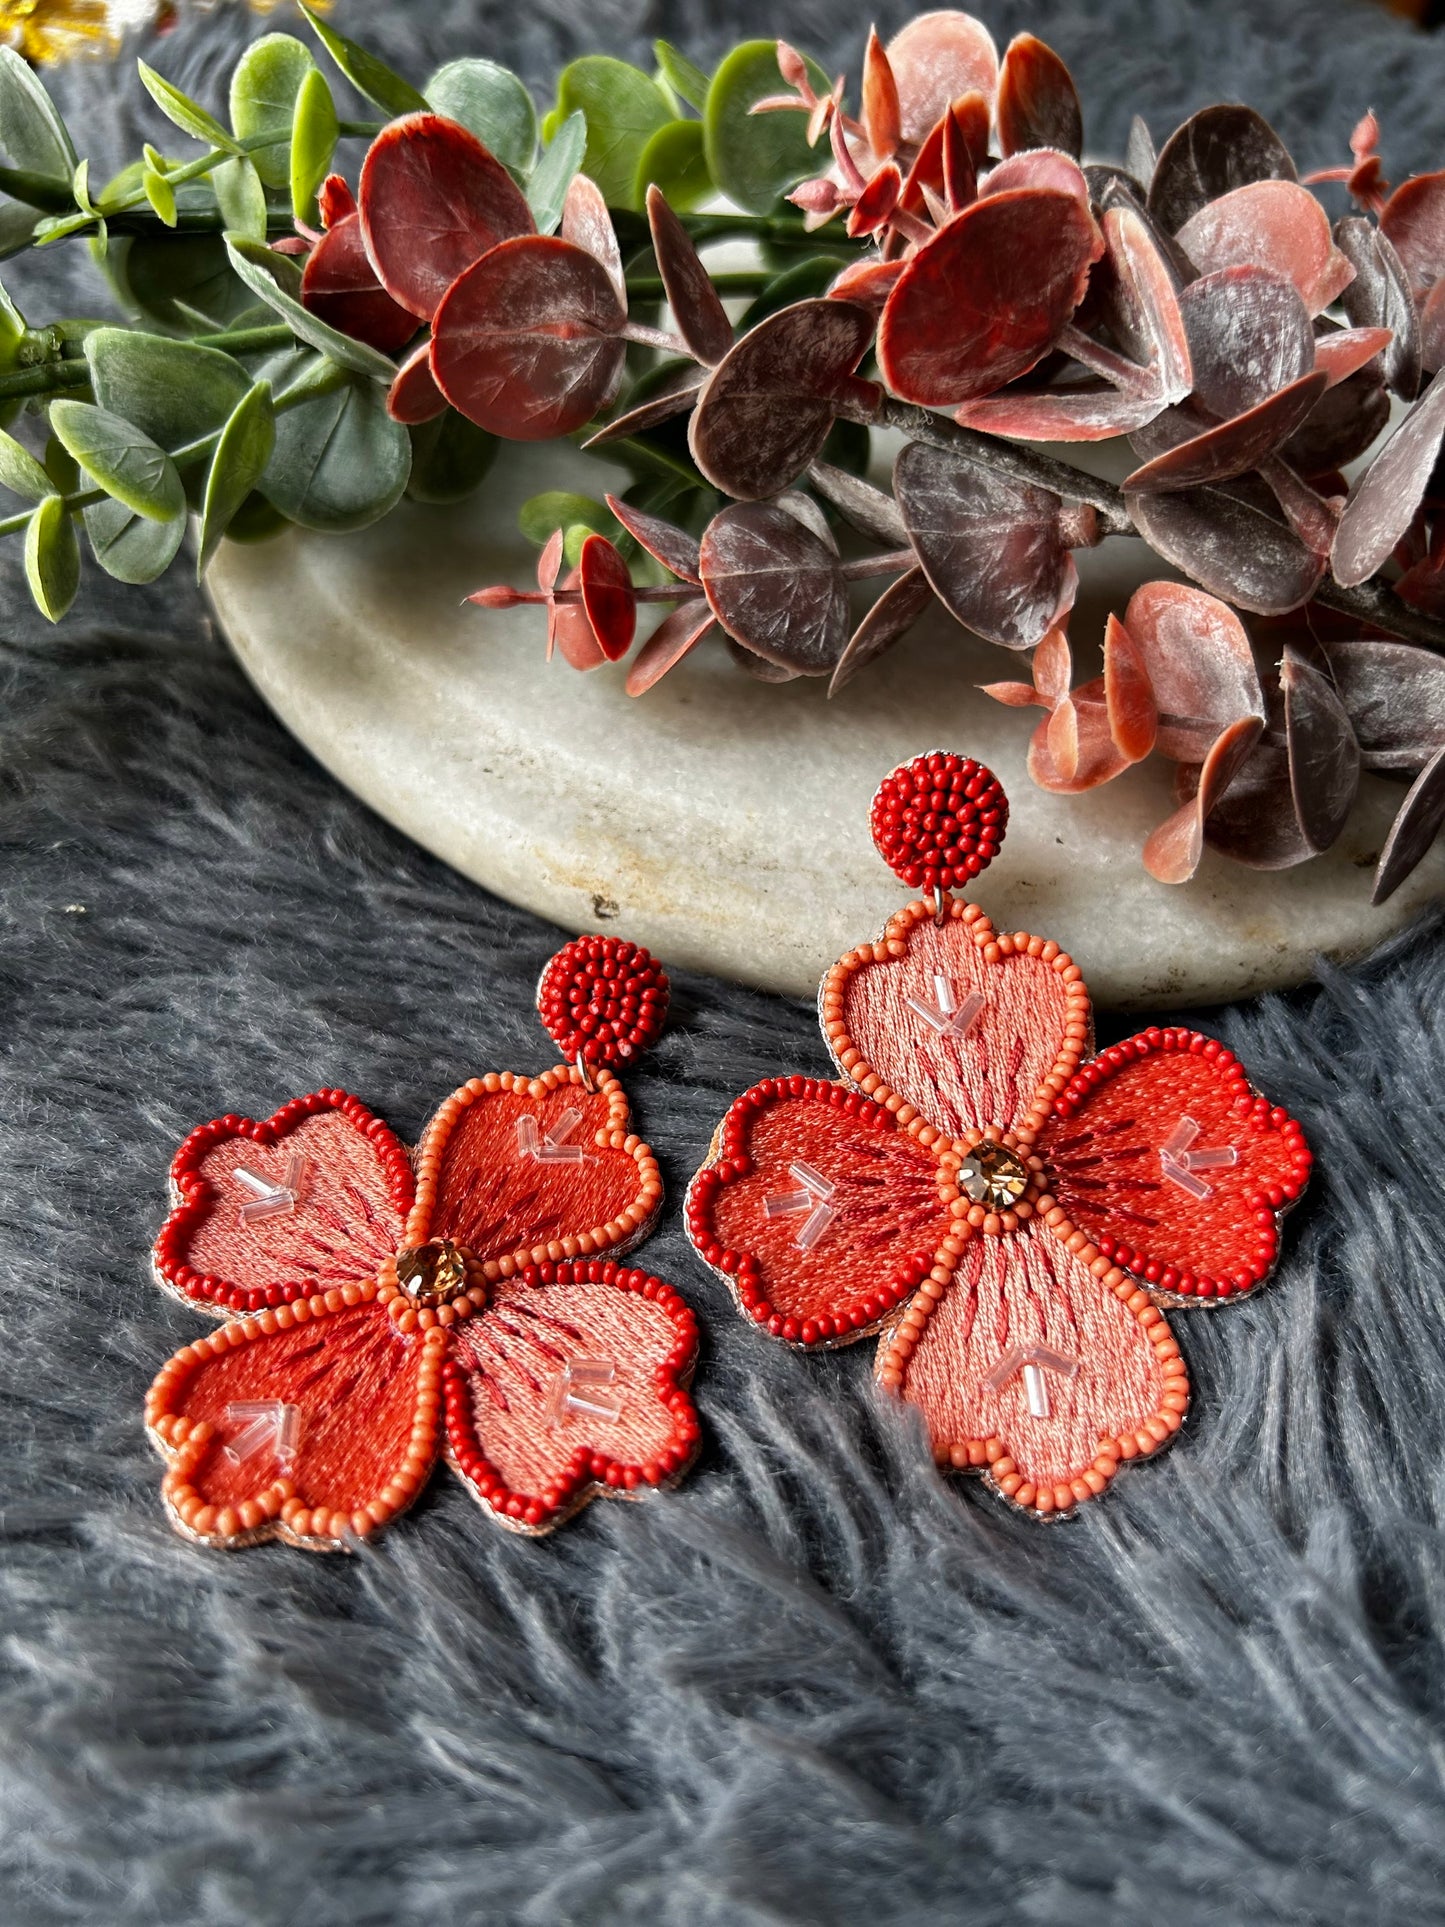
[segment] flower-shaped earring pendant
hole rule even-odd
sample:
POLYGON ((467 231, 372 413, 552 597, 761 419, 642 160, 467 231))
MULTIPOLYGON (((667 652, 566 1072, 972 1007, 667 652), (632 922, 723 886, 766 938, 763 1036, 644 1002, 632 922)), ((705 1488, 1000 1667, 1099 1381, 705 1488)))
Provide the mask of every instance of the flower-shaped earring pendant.
POLYGON ((686 1389, 698 1342, 694 1315, 666 1283, 618 1261, 651 1230, 663 1197, 656 1159, 631 1129, 628 1102, 612 1069, 647 1047, 666 1018, 667 977, 646 951, 611 937, 582 937, 553 957, 537 990, 541 1017, 568 1061, 536 1077, 503 1072, 472 1079, 441 1103, 412 1158, 390 1129, 351 1095, 331 1089, 294 1100, 262 1123, 229 1114, 191 1133, 171 1164, 174 1207, 154 1247, 157 1282, 191 1306, 229 1320, 175 1354, 155 1378, 146 1403, 146 1427, 168 1463, 162 1497, 178 1531, 213 1546, 236 1547, 275 1537, 312 1550, 337 1550, 380 1529, 418 1497, 440 1454, 504 1527, 545 1534, 598 1493, 626 1495, 680 1478, 699 1446, 699 1425, 686 1389))
POLYGON ((1090 1001, 1079 969, 1056 943, 1024 932, 1000 933, 977 906, 950 893, 979 874, 1001 845, 1009 807, 997 779, 973 760, 937 752, 892 772, 874 798, 871 827, 880 852, 906 884, 930 894, 898 911, 881 938, 844 956, 822 980, 822 1032, 843 1080, 766 1079, 733 1104, 689 1193, 686 1222, 695 1248, 731 1284, 742 1311, 773 1337, 803 1347, 838 1346, 879 1331, 878 1383, 922 1409, 938 1462, 982 1474, 1005 1499, 1036 1516, 1059 1517, 1104 1491, 1123 1463, 1155 1453, 1178 1433, 1190 1399, 1187 1370, 1165 1309, 1227 1301, 1259 1287, 1278 1253, 1280 1218, 1306 1185, 1311 1161, 1298 1123, 1253 1090, 1234 1055, 1218 1043, 1184 1028, 1153 1028, 1093 1056, 1090 1001))

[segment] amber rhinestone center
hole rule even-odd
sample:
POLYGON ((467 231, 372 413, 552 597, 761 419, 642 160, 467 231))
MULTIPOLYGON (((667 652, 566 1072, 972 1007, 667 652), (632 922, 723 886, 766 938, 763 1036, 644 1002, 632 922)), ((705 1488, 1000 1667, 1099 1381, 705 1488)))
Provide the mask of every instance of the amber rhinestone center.
POLYGON ((396 1278, 401 1290, 418 1305, 435 1306, 448 1302, 467 1289, 467 1255, 462 1247, 447 1239, 438 1238, 400 1251, 395 1260, 396 1278))
POLYGON ((998 1213, 1014 1207, 1027 1191, 1030 1179, 1029 1171, 1017 1153, 1000 1143, 985 1139, 967 1153, 959 1165, 957 1180, 960 1191, 973 1201, 998 1213))

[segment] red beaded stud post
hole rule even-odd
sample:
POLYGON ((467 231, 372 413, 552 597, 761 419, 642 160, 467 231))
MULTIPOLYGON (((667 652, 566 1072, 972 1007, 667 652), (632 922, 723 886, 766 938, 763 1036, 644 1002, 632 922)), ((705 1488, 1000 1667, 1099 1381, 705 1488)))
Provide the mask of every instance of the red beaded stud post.
POLYGON ((656 1040, 665 1022, 669 998, 668 975, 647 949, 614 936, 584 935, 570 942, 551 959, 539 981, 536 1002, 543 1023, 568 1061, 615 1068, 636 1057, 656 1040))
POLYGON ((949 891, 976 878, 999 851, 1008 821, 1008 801, 1000 782, 987 767, 968 757, 935 750, 895 769, 882 781, 871 803, 870 824, 875 846, 899 879, 914 890, 949 891))

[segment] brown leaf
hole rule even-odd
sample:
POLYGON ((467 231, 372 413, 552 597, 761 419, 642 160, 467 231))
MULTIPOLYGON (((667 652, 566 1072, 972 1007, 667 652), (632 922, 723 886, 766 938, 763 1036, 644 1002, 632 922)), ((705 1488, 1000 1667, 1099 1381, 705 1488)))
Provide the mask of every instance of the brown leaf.
POLYGON ((1055 148, 1079 158, 1083 148, 1083 120, 1078 94, 1067 66, 1055 52, 1030 33, 1017 35, 1006 50, 1000 75, 996 105, 996 119, 1002 152, 1006 157, 1031 148, 1055 148))
POLYGON ((1192 359, 1195 400, 1222 422, 1244 413, 1313 371, 1317 348, 1310 316, 1293 282, 1270 270, 1244 264, 1205 275, 1180 292, 1179 305, 1192 359))
POLYGON ((1050 492, 975 466, 952 453, 913 441, 900 452, 894 468, 894 492, 916 552, 938 597, 959 622, 988 639, 1010 648, 1033 648, 1072 607, 1077 588, 1077 570, 1060 526, 1062 502, 1050 492))
POLYGON ((693 408, 701 391, 701 380, 687 381, 650 397, 645 401, 615 417, 583 443, 584 448, 592 448, 640 434, 693 408))
POLYGON ((1309 600, 1325 571, 1325 559, 1311 553, 1279 516, 1272 498, 1266 492, 1264 501, 1247 485, 1231 484, 1172 492, 1128 494, 1125 501, 1140 533, 1155 551, 1206 589, 1245 610, 1268 615, 1284 614, 1309 600))
POLYGON ((1228 481, 1255 469, 1302 425, 1327 385, 1327 377, 1321 372, 1302 377, 1247 411, 1160 454, 1125 478, 1124 488, 1130 492, 1176 491, 1228 481))
POLYGON ((655 183, 647 190, 647 213, 659 270, 679 333, 698 360, 710 368, 722 359, 733 345, 733 328, 726 311, 688 233, 655 183))
POLYGON ((621 525, 657 560, 673 574, 688 582, 700 585, 699 544, 690 534, 663 519, 631 505, 618 496, 609 493, 605 499, 608 507, 621 525))
POLYGON ((1178 231, 1177 238, 1201 273, 1247 264, 1270 269, 1294 282, 1311 316, 1320 313, 1354 279, 1352 266, 1333 244, 1330 227, 1321 205, 1306 188, 1285 180, 1267 180, 1240 187, 1200 209, 1178 231))
POLYGON ((1294 867, 1317 854, 1302 831, 1295 812, 1288 751, 1265 735, 1258 740, 1205 821, 1204 834, 1206 844, 1234 861, 1262 871, 1294 867))
POLYGON ((1376 869, 1371 902, 1377 906, 1387 900, 1428 852, 1445 820, 1445 747, 1423 768, 1411 786, 1392 825, 1376 869))
POLYGON ((855 529, 893 549, 904 548, 908 542, 907 526, 892 496, 861 478, 830 464, 819 461, 810 465, 809 478, 815 489, 843 515, 855 529))
POLYGON ((833 697, 862 669, 895 645, 920 618, 934 600, 934 593, 922 568, 915 567, 902 574, 882 592, 854 632, 838 661, 829 684, 828 696, 833 697))
POLYGON ((837 555, 783 507, 749 501, 724 509, 709 525, 700 544, 700 569, 709 604, 725 631, 748 649, 792 674, 830 674, 842 652, 848 635, 848 594, 837 555))
POLYGON ((1367 580, 1383 564, 1407 530, 1429 482, 1445 433, 1445 376, 1437 375, 1352 489, 1333 546, 1333 569, 1338 582, 1349 587, 1367 580))
POLYGON ((1445 273, 1445 170, 1414 176, 1402 183, 1389 198, 1379 216, 1379 230, 1395 250, 1416 300, 1421 299, 1445 273))
POLYGON ((1296 180, 1296 169, 1285 147, 1268 123, 1250 107, 1217 104, 1200 110, 1177 129, 1159 155, 1149 186, 1148 210, 1168 233, 1175 234, 1206 204, 1246 184, 1267 179, 1296 180))
POLYGON ((1157 165, 1157 155, 1151 134, 1142 116, 1135 114, 1131 121, 1124 162, 1128 173, 1146 193, 1157 165))
POLYGON ((1316 477, 1341 468, 1369 449, 1389 419, 1390 406, 1381 370, 1368 365, 1358 373, 1324 392, 1301 427, 1280 450, 1281 457, 1303 475, 1316 477))
POLYGON ((1195 872, 1203 852, 1205 820, 1215 808, 1252 749, 1264 726, 1261 717, 1244 717, 1228 726, 1211 746, 1200 771, 1196 794, 1152 832, 1144 845, 1143 858, 1146 869, 1161 882, 1173 884, 1187 881, 1195 872))
POLYGON ((1384 327, 1392 330, 1392 341, 1385 351, 1385 377, 1393 391, 1406 400, 1413 400, 1419 389, 1421 369, 1421 338, 1415 305, 1403 264, 1389 239, 1364 217, 1352 216, 1340 219, 1334 232, 1337 246, 1355 268, 1355 279, 1343 290, 1340 302, 1354 327, 1384 327))
POLYGON ((1445 660, 1427 649, 1392 640, 1354 639, 1326 644, 1327 663, 1361 749, 1365 769, 1416 772, 1445 745, 1445 660))
POLYGON ((1075 386, 1032 390, 1016 388, 960 405, 954 413, 961 424, 1013 439, 1052 442, 1088 442, 1112 439, 1145 428, 1166 406, 1162 396, 1126 394, 1106 383, 1092 382, 1075 386))
POLYGON ((1357 794, 1361 767, 1360 750, 1344 706, 1329 679, 1295 650, 1286 646, 1280 670, 1294 811, 1303 836, 1317 854, 1331 847, 1342 832, 1357 794))

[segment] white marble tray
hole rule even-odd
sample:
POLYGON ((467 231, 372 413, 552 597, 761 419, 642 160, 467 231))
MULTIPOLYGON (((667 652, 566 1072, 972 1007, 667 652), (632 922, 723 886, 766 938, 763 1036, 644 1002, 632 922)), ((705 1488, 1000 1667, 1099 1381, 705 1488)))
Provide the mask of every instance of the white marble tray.
MULTIPOLYGON (((876 932, 906 895, 871 849, 866 808, 881 774, 921 750, 941 746, 978 756, 996 770, 1011 794, 1012 818, 1005 848, 975 893, 998 924, 1053 936, 1076 956, 1100 1005, 1156 1009, 1302 982, 1318 952, 1339 958, 1368 948, 1445 890, 1445 840, 1384 908, 1369 907, 1371 870, 1401 788, 1369 777, 1344 838, 1325 858, 1283 874, 1254 873, 1209 854, 1192 884, 1168 888, 1147 877, 1138 855, 1146 833, 1171 808, 1171 767, 1156 761, 1083 798, 1050 797, 1028 782, 1023 761, 1037 711, 1008 711, 978 694, 974 684, 1016 674, 1017 663, 944 621, 920 630, 831 703, 818 680, 765 687, 736 670, 718 644, 706 644, 643 700, 626 697, 621 668, 583 675, 544 659, 541 611, 481 612, 460 599, 486 581, 531 582, 536 555, 515 530, 515 506, 542 487, 607 487, 600 464, 572 465, 555 449, 505 451, 478 501, 450 510, 404 506, 375 528, 349 538, 292 532, 259 548, 224 544, 209 573, 210 594, 223 631, 264 699, 329 770, 388 820, 477 882, 572 929, 615 928, 651 947, 664 961, 806 995, 836 954, 876 932)), ((1116 541, 1084 559, 1076 635, 1092 636, 1150 562, 1141 544, 1116 541)))

